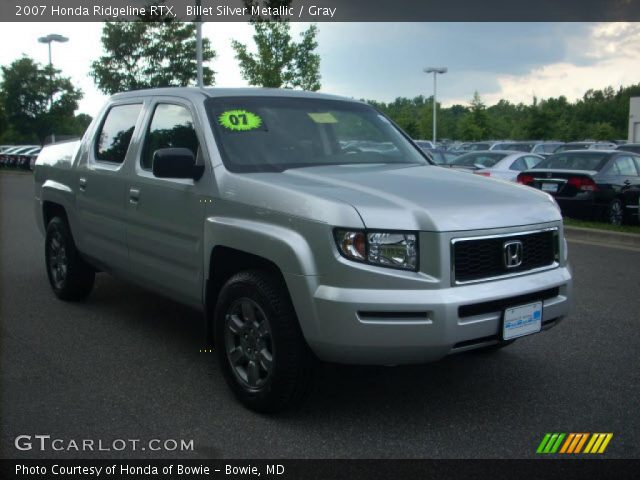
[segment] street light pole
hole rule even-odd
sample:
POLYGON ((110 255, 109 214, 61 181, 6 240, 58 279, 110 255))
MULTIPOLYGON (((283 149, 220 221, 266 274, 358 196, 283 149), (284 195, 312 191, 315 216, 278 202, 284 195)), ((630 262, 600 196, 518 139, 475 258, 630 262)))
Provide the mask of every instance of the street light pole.
MULTIPOLYGON (((56 42, 64 43, 70 40, 66 37, 58 34, 49 34, 49 35, 38 38, 38 42, 48 44, 49 75, 49 84, 50 89, 49 100, 49 107, 51 111, 53 104, 53 78, 52 55, 52 50, 51 43, 55 41, 56 42)), ((51 131, 51 143, 55 143, 55 133, 51 131)))
POLYGON ((433 143, 434 149, 436 145, 437 133, 437 119, 436 115, 437 103, 437 74, 443 74, 448 71, 447 67, 429 67, 422 70, 426 73, 433 73, 433 92, 434 90, 433 97, 433 143))
POLYGON ((50 109, 52 105, 53 87, 53 79, 52 56, 52 51, 51 42, 57 42, 64 43, 70 40, 66 37, 58 34, 49 34, 49 35, 38 38, 38 43, 44 43, 48 44, 49 73, 50 81, 50 109))
POLYGON ((203 87, 203 56, 202 33, 201 10, 201 0, 196 0, 197 15, 196 16, 196 48, 197 70, 197 83, 198 87, 203 87))

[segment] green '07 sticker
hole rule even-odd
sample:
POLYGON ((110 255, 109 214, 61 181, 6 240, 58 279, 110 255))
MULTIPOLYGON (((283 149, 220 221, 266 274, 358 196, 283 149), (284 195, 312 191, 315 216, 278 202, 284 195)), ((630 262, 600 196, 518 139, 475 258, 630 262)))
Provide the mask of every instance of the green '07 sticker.
POLYGON ((230 110, 222 113, 218 118, 219 124, 228 129, 236 131, 246 131, 259 128, 263 124, 261 117, 254 113, 244 110, 230 110))

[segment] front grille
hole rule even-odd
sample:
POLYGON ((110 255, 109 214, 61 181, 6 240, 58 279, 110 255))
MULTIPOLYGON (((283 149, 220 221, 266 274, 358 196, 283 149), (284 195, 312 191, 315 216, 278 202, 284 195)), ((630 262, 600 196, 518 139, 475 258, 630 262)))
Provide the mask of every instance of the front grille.
POLYGON ((558 244, 557 229, 525 233, 523 234, 454 240, 452 245, 454 266, 453 270, 455 283, 461 283, 471 282, 484 279, 523 272, 553 265, 556 259, 558 244), (522 262, 519 266, 512 268, 507 268, 504 259, 504 243, 515 240, 522 242, 522 262))

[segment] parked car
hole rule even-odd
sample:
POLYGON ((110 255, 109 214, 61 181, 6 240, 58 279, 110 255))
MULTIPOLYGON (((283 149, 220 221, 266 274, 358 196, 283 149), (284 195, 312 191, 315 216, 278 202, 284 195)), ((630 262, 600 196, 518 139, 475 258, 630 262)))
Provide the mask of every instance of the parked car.
POLYGON ((422 149, 425 150, 431 150, 436 148, 432 141, 424 140, 414 140, 414 143, 422 149))
POLYGON ((521 142, 508 141, 504 142, 497 142, 493 144, 490 148, 490 150, 510 151, 531 152, 536 143, 532 142, 521 142))
POLYGON ((640 143, 628 143, 626 144, 622 144, 617 146, 616 150, 625 151, 640 154, 640 143))
POLYGON ((369 104, 333 96, 292 90, 169 88, 113 95, 81 141, 44 147, 34 172, 36 223, 44 235, 45 267, 53 292, 62 300, 82 300, 91 292, 97 270, 108 272, 204 311, 205 327, 213 335, 220 368, 233 392, 245 406, 260 411, 281 410, 300 400, 309 389, 316 359, 342 363, 385 365, 426 362, 471 349, 502 347, 521 337, 555 326, 568 311, 572 284, 560 211, 547 194, 456 172, 430 164, 410 139, 369 104), (339 143, 346 138, 368 145, 367 150, 339 143))
POLYGON ((603 219, 614 225, 619 225, 626 221, 637 220, 639 207, 640 177, 640 155, 623 151, 608 151, 585 150, 581 151, 570 151, 552 155, 541 162, 533 169, 521 173, 517 178, 518 182, 544 191, 553 196, 565 215, 582 218, 603 219))
POLYGON ((491 142, 467 142, 459 144, 455 147, 453 151, 457 153, 462 153, 474 151, 480 151, 489 150, 492 144, 491 142))
POLYGON ((23 146, 9 146, 11 147, 5 149, 4 151, 0 153, 0 166, 7 166, 8 158, 9 155, 14 151, 24 148, 23 146))
POLYGON ((554 150, 554 153, 559 153, 572 150, 614 150, 617 146, 616 144, 608 142, 583 141, 585 142, 572 142, 566 143, 560 146, 554 150))
POLYGON ((18 154, 17 157, 16 167, 22 169, 27 170, 32 169, 32 165, 37 157, 42 148, 40 147, 36 147, 25 151, 18 154))
POLYGON ((555 142, 550 141, 544 142, 536 143, 530 151, 531 152, 539 155, 546 156, 553 154, 555 150, 564 145, 564 142, 555 142))
POLYGON ((543 156, 522 152, 502 152, 494 151, 504 156, 491 166, 476 169, 472 173, 488 177, 497 178, 510 181, 515 182, 519 172, 533 168, 545 158, 543 156))
POLYGON ((6 151, 0 155, 0 161, 3 166, 8 167, 16 167, 18 162, 19 155, 31 150, 40 147, 34 145, 30 145, 24 146, 17 146, 13 148, 6 151))
POLYGON ((437 149, 427 149, 423 150, 426 155, 435 163, 439 165, 446 165, 450 163, 460 155, 455 152, 450 151, 440 148, 437 149))
POLYGON ((531 168, 541 161, 542 157, 536 155, 513 151, 484 151, 480 152, 471 152, 461 155, 446 165, 452 168, 461 170, 486 176, 492 176, 506 180, 515 181, 519 172, 526 169, 531 168))

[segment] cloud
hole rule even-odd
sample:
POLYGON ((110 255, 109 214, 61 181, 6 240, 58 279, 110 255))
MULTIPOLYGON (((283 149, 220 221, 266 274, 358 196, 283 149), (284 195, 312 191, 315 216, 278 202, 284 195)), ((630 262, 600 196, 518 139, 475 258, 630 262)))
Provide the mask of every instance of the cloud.
MULTIPOLYGON (((319 45, 323 91, 353 97, 390 101, 399 96, 432 95, 432 78, 421 71, 426 65, 447 66, 450 72, 438 78, 438 98, 446 105, 468 102, 476 89, 488 105, 502 98, 515 102, 530 102, 534 94, 542 98, 564 95, 571 99, 581 96, 587 89, 632 84, 640 80, 640 23, 319 23, 319 45)), ((24 53, 43 63, 47 62, 47 47, 37 42, 38 36, 59 32, 71 38, 68 43, 53 46, 53 64, 71 78, 84 91, 85 97, 80 104, 80 111, 94 116, 107 98, 96 89, 88 74, 90 63, 102 53, 100 38, 102 29, 100 23, 5 23, 0 30, 0 64, 6 65, 24 53)), ((217 86, 247 86, 241 76, 230 43, 233 38, 252 45, 253 29, 248 23, 204 23, 203 32, 212 42, 218 56, 210 66, 216 71, 217 86)), ((292 23, 295 39, 308 24, 292 23)))
POLYGON ((563 61, 537 67, 522 75, 497 75, 499 89, 484 96, 485 101, 490 104, 496 102, 501 98, 506 98, 515 103, 519 102, 530 103, 534 95, 540 98, 556 97, 562 95, 572 100, 580 97, 589 89, 600 89, 610 86, 617 87, 637 83, 640 79, 640 24, 613 23, 592 25, 588 36, 581 38, 575 37, 568 39, 567 52, 576 52, 575 55, 569 54, 567 58, 577 58, 582 57, 581 61, 563 61))

